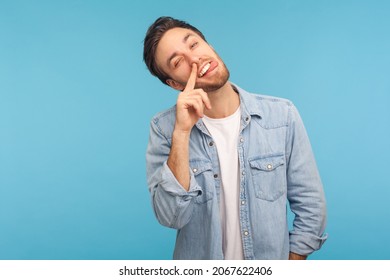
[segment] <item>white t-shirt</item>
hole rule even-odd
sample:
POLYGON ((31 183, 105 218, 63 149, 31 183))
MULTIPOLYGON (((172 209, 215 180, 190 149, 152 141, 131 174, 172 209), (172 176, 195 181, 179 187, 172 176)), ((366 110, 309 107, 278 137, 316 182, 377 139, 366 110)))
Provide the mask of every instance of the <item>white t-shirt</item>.
POLYGON ((241 235, 239 215, 239 196, 240 192, 239 183, 239 162, 237 149, 240 125, 240 107, 235 113, 225 118, 219 119, 211 119, 204 115, 203 121, 211 135, 216 145, 220 164, 221 187, 220 200, 220 213, 221 217, 223 250, 225 258, 230 260, 239 259, 244 259, 241 235))

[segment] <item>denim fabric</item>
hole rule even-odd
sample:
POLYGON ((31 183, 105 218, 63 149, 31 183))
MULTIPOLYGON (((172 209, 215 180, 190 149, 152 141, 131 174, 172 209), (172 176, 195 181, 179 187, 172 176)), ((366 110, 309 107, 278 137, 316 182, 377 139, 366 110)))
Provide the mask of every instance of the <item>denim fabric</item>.
MULTIPOLYGON (((324 234, 326 219, 326 206, 322 185, 308 137, 298 111, 290 101, 284 99, 248 93, 235 85, 240 97, 241 117, 240 137, 237 145, 240 167, 240 222, 245 259, 287 259, 290 251, 303 255, 307 255, 320 248, 328 236, 324 234), (289 233, 287 219, 287 209, 288 201, 295 216, 292 229, 289 233)), ((176 109, 172 108, 156 115, 151 122, 150 137, 146 155, 148 184, 155 216, 162 225, 178 230, 173 259, 223 259, 219 203, 220 188, 219 163, 216 147, 201 118, 191 131, 190 144, 190 188, 188 192, 182 188, 166 164, 169 154, 174 126, 176 109)))

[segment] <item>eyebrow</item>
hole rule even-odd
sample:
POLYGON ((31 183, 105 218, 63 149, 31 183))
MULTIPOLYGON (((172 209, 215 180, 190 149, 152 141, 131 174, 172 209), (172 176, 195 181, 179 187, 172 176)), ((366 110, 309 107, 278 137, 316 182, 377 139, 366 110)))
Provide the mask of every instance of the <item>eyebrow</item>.
MULTIPOLYGON (((191 36, 195 36, 195 34, 188 32, 190 33, 188 33, 184 36, 182 40, 183 44, 185 44, 191 36)), ((177 56, 177 52, 174 52, 167 60, 167 65, 170 66, 170 63, 172 59, 176 56, 177 56)))

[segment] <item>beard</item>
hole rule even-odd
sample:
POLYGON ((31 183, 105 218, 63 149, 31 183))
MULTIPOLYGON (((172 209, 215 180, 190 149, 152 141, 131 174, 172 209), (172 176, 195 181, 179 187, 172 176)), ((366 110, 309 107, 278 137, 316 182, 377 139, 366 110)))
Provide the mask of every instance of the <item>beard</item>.
MULTIPOLYGON (((230 75, 230 73, 228 69, 225 64, 217 53, 215 53, 215 55, 218 59, 218 68, 219 68, 217 73, 213 74, 212 78, 208 79, 202 81, 202 78, 197 78, 196 85, 195 83, 195 88, 202 89, 207 93, 219 90, 221 88, 228 82, 230 75), (201 81, 198 80, 200 79, 201 81)), ((187 81, 182 81, 176 80, 176 82, 182 85, 183 89, 187 86, 186 85, 187 81)))
POLYGON ((195 85, 195 88, 200 88, 204 90, 206 93, 216 91, 223 87, 227 82, 229 80, 230 74, 230 73, 225 64, 220 59, 221 63, 219 64, 220 70, 220 71, 214 75, 210 81, 197 81, 195 85))

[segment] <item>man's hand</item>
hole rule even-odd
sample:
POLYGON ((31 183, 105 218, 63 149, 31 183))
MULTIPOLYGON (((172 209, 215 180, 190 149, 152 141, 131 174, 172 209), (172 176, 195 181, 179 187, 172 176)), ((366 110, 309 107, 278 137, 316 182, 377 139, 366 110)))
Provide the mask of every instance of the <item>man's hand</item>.
POLYGON ((300 255, 292 252, 290 252, 289 255, 289 260, 306 260, 307 258, 307 256, 300 255))
POLYGON ((206 92, 201 89, 195 89, 195 87, 197 76, 197 65, 194 63, 192 66, 192 70, 188 80, 185 88, 179 95, 177 101, 177 106, 176 119, 175 130, 182 132, 189 133, 198 120, 203 116, 204 107, 211 110, 211 105, 208 97, 206 92))
POLYGON ((191 129, 200 118, 203 117, 203 113, 204 107, 211 109, 211 105, 207 95, 202 89, 195 89, 195 87, 197 76, 197 66, 194 62, 192 66, 192 70, 184 90, 178 95, 175 128, 172 137, 172 144, 169 156, 167 162, 168 167, 169 167, 179 183, 188 192, 190 185, 189 158, 189 142, 191 129))

